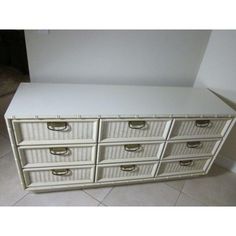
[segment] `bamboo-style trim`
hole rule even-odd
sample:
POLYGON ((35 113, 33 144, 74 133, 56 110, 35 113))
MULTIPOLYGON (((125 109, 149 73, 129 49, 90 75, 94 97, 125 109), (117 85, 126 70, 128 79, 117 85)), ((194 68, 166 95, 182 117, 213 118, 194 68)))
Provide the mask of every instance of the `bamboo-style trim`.
POLYGON ((20 179, 21 184, 23 187, 23 189, 26 189, 26 185, 23 173, 22 168, 19 157, 19 152, 18 154, 17 146, 15 141, 14 134, 12 126, 11 120, 10 120, 6 118, 5 118, 8 131, 9 136, 12 149, 14 157, 16 164, 17 169, 20 179))

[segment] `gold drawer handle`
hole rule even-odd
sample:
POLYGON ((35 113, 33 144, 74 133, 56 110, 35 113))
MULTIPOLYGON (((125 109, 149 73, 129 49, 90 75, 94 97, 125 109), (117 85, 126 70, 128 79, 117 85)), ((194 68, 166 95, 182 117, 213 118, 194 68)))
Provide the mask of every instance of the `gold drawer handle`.
POLYGON ((137 166, 135 165, 123 165, 121 166, 120 167, 121 171, 130 172, 135 172, 133 171, 137 170, 137 166))
POLYGON ((58 176, 68 176, 72 174, 72 173, 70 169, 54 169, 56 170, 52 170, 52 174, 58 176))
POLYGON ((50 154, 55 155, 64 155, 62 156, 66 155, 69 155, 70 153, 70 149, 66 147, 52 147, 54 148, 49 148, 50 154))
POLYGON ((196 120, 195 123, 196 127, 202 128, 211 127, 212 126, 212 122, 209 120, 196 120))
POLYGON ((199 141, 190 141, 192 142, 187 142, 186 145, 188 148, 202 148, 203 144, 199 141))
POLYGON ((128 124, 129 128, 134 129, 141 129, 145 127, 146 125, 146 121, 129 121, 128 124))
POLYGON ((180 166, 192 166, 193 164, 193 160, 186 160, 182 161, 179 161, 180 166))
POLYGON ((124 145, 124 150, 128 152, 138 152, 144 149, 143 148, 140 144, 126 144, 128 145, 124 145))
POLYGON ((47 128, 52 131, 64 131, 68 129, 68 127, 69 127, 67 122, 47 122, 47 128))

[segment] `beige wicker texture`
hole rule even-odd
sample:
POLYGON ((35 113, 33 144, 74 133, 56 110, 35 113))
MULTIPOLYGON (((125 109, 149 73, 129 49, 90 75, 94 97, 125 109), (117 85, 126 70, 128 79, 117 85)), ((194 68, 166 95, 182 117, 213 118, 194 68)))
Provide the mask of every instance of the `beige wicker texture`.
POLYGON ((77 162, 77 164, 94 164, 95 160, 95 156, 96 146, 88 145, 84 146, 67 146, 59 147, 59 155, 57 155, 58 145, 56 148, 55 146, 41 147, 33 146, 35 147, 25 147, 19 148, 19 151, 22 165, 25 167, 43 166, 52 165, 63 163, 65 164, 69 164, 72 162, 77 162), (60 151, 60 148, 62 148, 62 151, 60 151))
POLYGON ((160 158, 160 155, 164 144, 162 143, 135 143, 130 145, 130 144, 125 143, 123 144, 113 144, 99 145, 98 150, 99 148, 98 155, 98 162, 102 163, 113 162, 119 162, 134 161, 156 160, 160 158))
POLYGON ((194 138, 198 138, 205 137, 209 138, 214 137, 223 137, 224 134, 227 128, 231 121, 231 119, 211 119, 210 121, 210 125, 207 127, 197 127, 195 122, 197 122, 194 120, 175 119, 174 126, 171 132, 170 139, 175 139, 194 138))
POLYGON ((54 144, 63 143, 81 143, 96 142, 96 125, 95 121, 66 121, 68 125, 66 129, 61 131, 53 131, 48 128, 48 122, 44 121, 38 122, 27 121, 29 122, 14 122, 14 126, 18 143, 18 144, 23 145, 45 144, 49 144, 56 143, 54 144))
POLYGON ((158 172, 157 177, 160 176, 178 175, 185 174, 189 174, 199 172, 205 172, 208 165, 210 161, 210 157, 209 159, 205 159, 191 160, 188 161, 192 161, 192 164, 188 166, 181 165, 181 161, 163 162, 162 162, 158 172))
POLYGON ((149 178, 154 177, 157 165, 157 163, 153 162, 150 162, 146 163, 133 163, 131 164, 123 163, 119 165, 98 165, 97 168, 97 181, 100 182, 106 181, 123 180, 131 179, 144 178, 149 178), (121 170, 123 166, 124 170, 121 170), (126 169, 128 170, 126 172, 125 168, 126 169))
POLYGON ((109 142, 115 141, 142 140, 142 141, 147 140, 164 140, 166 137, 170 122, 169 120, 164 120, 159 119, 155 120, 145 120, 145 125, 143 128, 137 129, 133 129, 129 127, 129 121, 127 120, 123 121, 119 120, 118 121, 114 120, 102 120, 101 123, 102 128, 100 136, 100 141, 109 142))
POLYGON ((163 156, 164 159, 170 159, 186 157, 190 157, 190 156, 194 157, 205 156, 214 155, 215 152, 220 143, 220 140, 205 140, 207 141, 202 140, 197 142, 197 143, 191 140, 192 141, 187 140, 189 141, 179 142, 168 142, 163 156))
POLYGON ((27 185, 30 186, 40 186, 53 185, 77 183, 86 183, 93 182, 93 171, 94 171, 93 167, 62 167, 60 170, 58 167, 54 169, 38 169, 40 170, 34 169, 36 170, 30 169, 26 169, 24 172, 25 177, 27 185), (57 175, 53 174, 54 170, 63 172, 68 172, 64 175, 57 175))

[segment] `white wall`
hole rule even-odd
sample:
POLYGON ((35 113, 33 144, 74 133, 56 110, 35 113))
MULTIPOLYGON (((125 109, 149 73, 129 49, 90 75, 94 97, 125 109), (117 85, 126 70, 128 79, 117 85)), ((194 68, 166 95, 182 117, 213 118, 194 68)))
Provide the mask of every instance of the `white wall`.
MULTIPOLYGON (((236 110, 236 31, 212 31, 207 48, 198 73, 194 86, 197 87, 207 87, 214 91, 227 103, 236 110)), ((224 157, 231 160, 236 161, 236 126, 235 126, 229 136, 222 149, 220 154, 224 157)))
POLYGON ((192 86, 196 76, 210 35, 210 31, 139 31, 135 30, 129 31, 49 31, 49 34, 37 31, 25 31, 28 58, 31 82, 65 82, 88 83, 129 84, 152 85, 175 86, 192 86))

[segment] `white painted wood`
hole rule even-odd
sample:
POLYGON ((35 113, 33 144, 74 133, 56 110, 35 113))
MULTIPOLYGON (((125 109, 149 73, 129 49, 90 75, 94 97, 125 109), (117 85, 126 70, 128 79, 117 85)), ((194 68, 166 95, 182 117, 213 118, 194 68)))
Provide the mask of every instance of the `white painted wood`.
POLYGON ((99 164, 127 162, 132 161, 130 162, 138 161, 159 160, 164 146, 164 142, 126 142, 124 143, 100 143, 98 146, 97 159, 97 163, 99 164), (138 145, 137 151, 129 151, 125 150, 126 147, 130 145, 138 145))
POLYGON ((13 127, 15 132, 17 144, 22 145, 58 144, 69 143, 91 143, 96 142, 97 138, 97 131, 98 119, 88 119, 84 120, 78 119, 68 119, 52 120, 42 119, 40 120, 36 119, 34 120, 13 120, 13 127), (65 130, 59 131, 53 131, 48 128, 47 125, 50 122, 66 122, 67 126, 65 130))
POLYGON ((124 116, 133 117, 138 116, 145 117, 149 117, 153 115, 162 116, 198 116, 202 115, 207 116, 212 116, 219 115, 223 116, 236 115, 235 111, 225 104, 216 96, 206 89, 198 89, 183 87, 166 87, 144 86, 121 86, 99 85, 60 84, 40 83, 21 83, 5 115, 8 118, 31 118, 40 117, 48 118, 88 116, 91 117, 113 117, 124 116))
POLYGON ((129 179, 150 178, 154 178, 157 166, 157 162, 139 162, 125 163, 125 162, 121 164, 111 164, 97 165, 96 174, 96 182, 117 181, 127 180, 129 179), (122 167, 133 167, 134 171, 126 171, 122 170, 122 167))
POLYGON ((165 151, 164 149, 163 159, 173 159, 194 157, 209 156, 213 156, 215 153, 221 141, 221 139, 212 139, 210 140, 190 140, 172 141, 168 141, 166 144, 165 151), (193 148, 189 147, 188 145, 194 144, 195 141, 199 142, 199 147, 193 148))
POLYGON ((62 167, 40 168, 24 169, 24 175, 26 182, 26 186, 30 187, 39 186, 49 186, 65 184, 82 183, 86 183, 93 182, 94 180, 94 166, 66 166, 62 167), (58 176, 53 174, 52 171, 54 170, 67 170, 71 173, 67 175, 58 176))
POLYGON ((186 139, 192 139, 211 138, 219 138, 223 137, 230 124, 232 120, 233 119, 227 118, 209 118, 211 119, 203 118, 193 118, 189 119, 174 119, 169 137, 167 138, 171 140, 186 139), (206 119, 210 121, 210 123, 209 127, 197 127, 195 123, 198 120, 204 120, 206 119))
POLYGON ((103 186, 116 184, 155 181, 204 175, 208 172, 234 123, 235 112, 209 91, 204 89, 125 86, 69 85, 65 84, 21 84, 5 115, 17 166, 23 187, 29 190, 39 191, 103 186), (65 161, 61 155, 58 160, 50 155, 48 151, 52 147, 69 147, 72 151, 72 156, 65 161), (47 127, 47 122, 60 122, 68 122, 69 128, 64 131, 50 131, 47 127), (203 145, 201 150, 188 151, 185 143, 194 141, 201 141, 203 145), (127 153, 124 149, 124 145, 139 144, 142 148, 136 153, 127 153), (195 120, 206 119, 211 121, 211 126, 206 128, 199 128, 195 127, 195 120), (145 121, 145 126, 138 129, 132 129, 128 121, 145 121), (70 175, 62 176, 51 175, 53 170, 70 169, 70 175), (194 164, 187 167, 179 165, 179 161, 185 161, 191 158, 194 164), (85 155, 81 154, 86 146, 89 150, 85 155), (121 171, 121 167, 127 169, 121 171), (63 95, 63 99, 59 99, 63 95))
POLYGON ((89 144, 85 144, 81 145, 77 144, 78 145, 65 145, 33 146, 20 146, 18 149, 19 155, 23 168, 42 167, 59 166, 59 165, 63 166, 68 165, 82 165, 95 164, 96 152, 96 145, 89 144), (63 148, 66 150, 64 155, 56 155, 51 152, 51 148, 63 148))
MULTIPOLYGON (((192 164, 188 166, 182 166, 180 162, 181 160, 171 161, 162 161, 160 167, 158 171, 157 176, 169 176, 174 175, 172 176, 187 174, 206 172, 211 160, 211 158, 204 158, 202 159, 189 159, 187 160, 192 161, 192 164)), ((186 159, 184 160, 181 161, 186 161, 186 159)))
POLYGON ((148 118, 146 119, 101 119, 100 122, 100 126, 99 141, 102 142, 116 142, 135 141, 144 140, 142 141, 149 140, 165 140, 168 134, 169 128, 171 124, 171 119, 152 119, 148 118), (145 122, 145 124, 143 128, 139 129, 133 129, 129 127, 129 122, 132 121, 140 121, 145 122))

